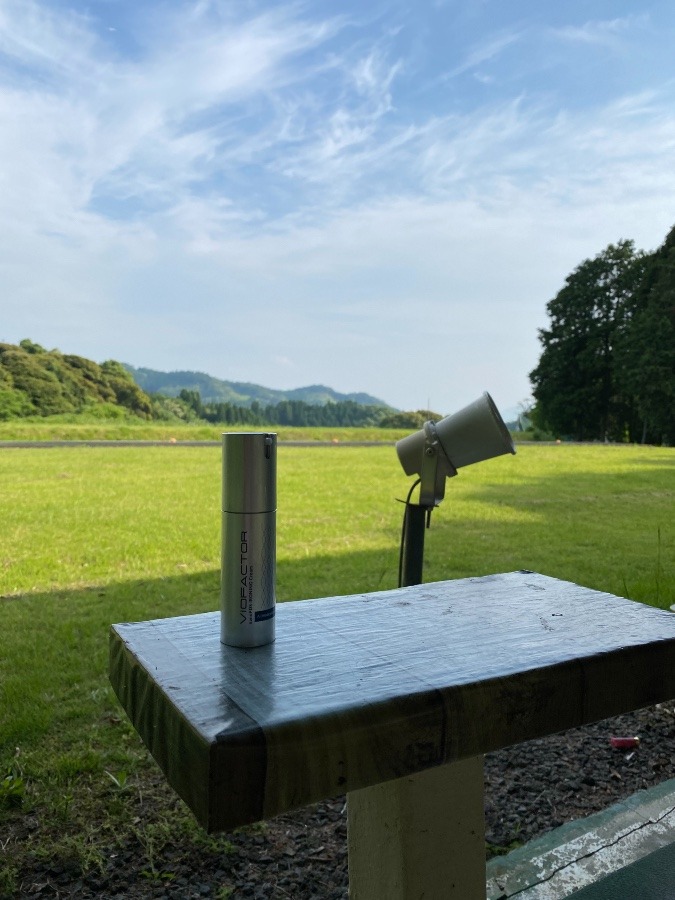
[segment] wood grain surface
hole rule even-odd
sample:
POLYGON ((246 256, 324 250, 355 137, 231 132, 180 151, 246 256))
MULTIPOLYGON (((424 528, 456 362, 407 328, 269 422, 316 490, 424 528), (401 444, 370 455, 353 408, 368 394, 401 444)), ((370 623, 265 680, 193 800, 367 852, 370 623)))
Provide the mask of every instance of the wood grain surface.
POLYGON ((221 645, 219 612, 111 627, 110 680, 124 708, 169 781, 207 830, 228 829, 330 797, 675 697, 675 616, 671 613, 530 572, 513 573, 420 585, 391 591, 280 604, 277 608, 277 639, 274 645, 248 650, 221 645))

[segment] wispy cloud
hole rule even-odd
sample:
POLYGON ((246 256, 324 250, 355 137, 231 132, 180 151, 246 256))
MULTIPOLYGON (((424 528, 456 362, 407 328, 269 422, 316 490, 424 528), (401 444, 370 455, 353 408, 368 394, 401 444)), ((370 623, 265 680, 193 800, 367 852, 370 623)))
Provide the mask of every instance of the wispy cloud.
POLYGON ((601 45, 613 47, 619 46, 623 38, 628 36, 649 22, 647 14, 640 14, 619 18, 600 20, 589 20, 580 25, 571 25, 555 28, 550 30, 551 35, 560 40, 571 43, 577 43, 589 45, 601 45))
MULTIPOLYGON (((396 102, 397 80, 407 78, 405 63, 380 35, 371 46, 333 43, 346 21, 301 18, 295 9, 283 7, 245 19, 223 19, 221 6, 203 2, 171 14, 143 38, 143 51, 127 59, 95 35, 92 22, 82 15, 57 16, 33 0, 5 3, 1 46, 14 61, 14 74, 22 67, 54 76, 49 82, 24 77, 0 91, 5 188, 0 206, 14 222, 84 239, 131 229, 181 226, 192 247, 206 248, 224 232, 333 211, 369 197, 378 202, 389 194, 464 195, 490 187, 492 197, 529 184, 549 184, 589 164, 576 151, 586 127, 584 113, 566 117, 543 100, 518 95, 465 111, 419 113, 413 118, 400 116, 396 102), (560 135, 565 121, 577 140, 565 142, 560 135)), ((452 73, 459 74, 492 60, 523 39, 523 30, 510 30, 476 43, 452 73)), ((590 42, 627 31, 628 19, 557 29, 558 36, 590 42)), ((586 150, 600 147, 613 159, 659 151, 643 146, 638 133, 617 141, 620 153, 598 134, 586 150)), ((653 120, 659 100, 655 97, 639 112, 632 101, 621 100, 627 132, 637 117, 653 120)), ((593 110, 593 120, 618 113, 593 110)))
MULTIPOLYGON (((21 67, 14 75, 14 82, 26 83, 26 75, 35 88, 39 86, 41 78, 60 79, 66 82, 75 75, 83 73, 95 55, 98 42, 87 17, 71 10, 52 10, 33 0, 4 0, 0 12, 0 52, 4 55, 3 75, 11 78, 13 73, 8 61, 21 67)), ((43 87, 47 87, 49 83, 42 81, 43 87)))
POLYGON ((263 120, 268 109, 265 92, 278 93, 303 76, 289 62, 319 46, 339 28, 335 20, 315 24, 278 11, 235 23, 225 23, 215 30, 205 14, 172 19, 153 35, 141 59, 122 59, 97 39, 83 17, 72 16, 65 21, 29 0, 24 4, 8 4, 0 45, 12 62, 11 76, 0 94, 0 117, 5 121, 0 145, 9 188, 2 203, 34 222, 42 208, 45 228, 74 226, 76 219, 90 227, 90 200, 105 219, 110 197, 117 203, 135 198, 136 211, 173 205, 206 179, 240 162, 243 154, 275 146, 288 123, 283 121, 256 128, 256 116, 263 120), (167 40, 167 35, 180 33, 181 41, 167 40))
POLYGON ((510 31, 508 32, 490 36, 487 40, 483 41, 471 48, 465 58, 455 67, 450 71, 446 77, 454 77, 465 72, 476 69, 483 64, 496 58, 502 54, 504 50, 511 47, 522 39, 519 31, 510 31))
MULTIPOLYGON (((164 359, 236 379, 278 383, 325 380, 337 387, 367 390, 404 406, 408 384, 395 361, 402 359, 436 383, 461 382, 480 356, 499 372, 521 359, 519 385, 535 362, 537 325, 543 324, 543 305, 577 261, 623 236, 653 247, 671 223, 675 178, 675 87, 670 78, 670 49, 641 78, 617 75, 615 48, 626 58, 656 27, 640 15, 609 21, 589 18, 583 6, 564 28, 544 25, 539 11, 517 23, 497 22, 477 3, 471 19, 482 23, 447 48, 420 13, 384 23, 339 3, 332 15, 303 5, 163 4, 109 5, 127 16, 109 21, 33 0, 0 0, 0 261, 6 290, 16 301, 2 320, 5 328, 50 344, 68 334, 72 350, 162 368, 164 359), (597 67, 611 57, 613 82, 594 92, 597 67), (248 329, 254 314, 257 338, 243 350, 230 336, 248 329), (437 339, 453 351, 431 364, 425 349, 437 339), (354 351, 345 367, 345 347, 354 351)), ((433 14, 457 19, 458 6, 439 5, 433 14)))

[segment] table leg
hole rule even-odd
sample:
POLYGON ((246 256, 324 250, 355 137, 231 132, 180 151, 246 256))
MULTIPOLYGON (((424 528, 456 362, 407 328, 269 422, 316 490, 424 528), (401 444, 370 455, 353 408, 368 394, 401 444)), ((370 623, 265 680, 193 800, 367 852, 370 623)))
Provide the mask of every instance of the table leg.
POLYGON ((348 837, 350 900, 486 900, 483 757, 479 756, 348 793, 348 837))

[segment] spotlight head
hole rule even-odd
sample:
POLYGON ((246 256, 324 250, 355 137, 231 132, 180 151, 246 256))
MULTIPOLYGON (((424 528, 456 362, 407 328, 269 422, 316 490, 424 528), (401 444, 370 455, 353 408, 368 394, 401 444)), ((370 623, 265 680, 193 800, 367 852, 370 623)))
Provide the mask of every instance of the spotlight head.
POLYGON ((486 391, 480 398, 452 415, 447 416, 437 423, 426 422, 424 428, 398 441, 396 447, 402 466, 407 475, 419 475, 421 479, 420 496, 420 505, 429 507, 436 506, 443 499, 445 488, 445 479, 457 474, 458 468, 508 453, 515 454, 515 448, 509 432, 492 398, 486 391))

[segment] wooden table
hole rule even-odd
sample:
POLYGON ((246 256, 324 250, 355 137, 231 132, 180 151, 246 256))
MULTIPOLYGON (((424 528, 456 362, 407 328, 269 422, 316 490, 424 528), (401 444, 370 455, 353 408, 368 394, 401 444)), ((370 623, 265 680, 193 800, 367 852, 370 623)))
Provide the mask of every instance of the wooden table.
POLYGON ((277 608, 277 643, 252 650, 224 647, 219 640, 219 612, 112 626, 109 676, 121 703, 169 781, 207 830, 226 830, 342 793, 348 794, 350 895, 358 900, 432 900, 484 898, 485 892, 482 755, 489 751, 650 705, 675 696, 675 616, 671 613, 528 571, 421 585, 391 591, 280 604, 277 608))

